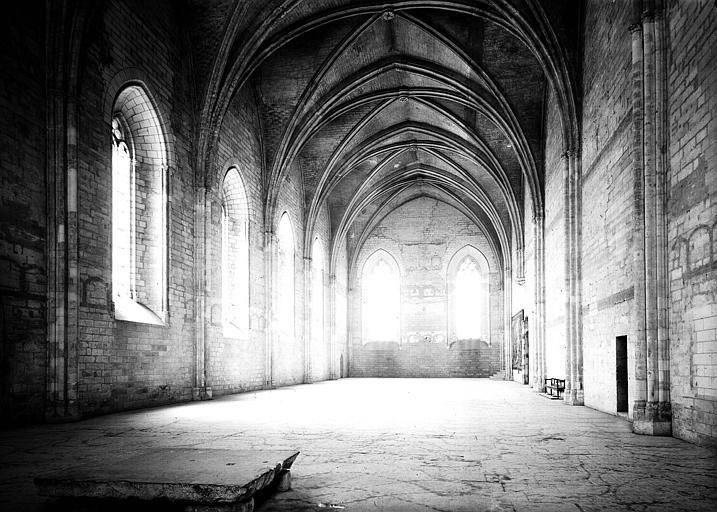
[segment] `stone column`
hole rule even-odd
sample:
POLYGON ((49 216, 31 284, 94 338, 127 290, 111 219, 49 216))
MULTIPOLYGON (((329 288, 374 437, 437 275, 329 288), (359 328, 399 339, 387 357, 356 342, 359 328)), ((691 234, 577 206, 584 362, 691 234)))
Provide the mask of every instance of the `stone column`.
POLYGON ((304 257, 303 261, 304 285, 304 382, 308 384, 312 382, 312 319, 312 259, 309 257, 304 257))
POLYGON ((512 338, 511 333, 512 303, 512 296, 511 292, 512 286, 512 272, 510 266, 506 265, 503 278, 504 306, 504 348, 503 352, 504 364, 504 378, 507 380, 513 380, 512 361, 512 338))
POLYGON ((566 385, 565 401, 571 405, 584 405, 583 367, 582 326, 582 307, 581 286, 582 282, 581 269, 581 215, 582 189, 580 163, 580 156, 578 151, 568 151, 567 163, 568 167, 570 211, 568 218, 570 236, 568 246, 569 264, 569 297, 570 309, 568 319, 570 326, 571 337, 569 341, 570 345, 570 383, 566 385))
POLYGON ((46 18, 53 21, 45 24, 47 70, 46 75, 46 131, 47 235, 46 247, 47 261, 47 343, 46 362, 47 366, 45 418, 50 421, 79 417, 78 391, 79 381, 78 355, 79 333, 79 289, 77 172, 78 166, 77 141, 77 113, 76 92, 78 56, 74 51, 82 42, 81 22, 82 18, 63 2, 53 2, 46 5, 46 18))
POLYGON ((267 390, 273 387, 273 353, 276 328, 275 330, 276 319, 274 314, 277 296, 275 292, 276 288, 275 284, 276 272, 275 272, 278 246, 275 234, 267 230, 264 234, 264 267, 265 277, 264 281, 265 287, 265 357, 264 386, 267 390))
POLYGON ((337 352, 336 347, 336 277, 333 273, 329 275, 329 300, 328 309, 329 313, 328 317, 329 321, 329 355, 330 359, 329 378, 333 380, 337 379, 339 374, 336 370, 336 356, 337 352))
POLYGON ((579 160, 579 153, 574 150, 568 150, 562 156, 564 163, 564 176, 565 246, 565 288, 566 292, 565 307, 566 365, 565 402, 571 405, 584 405, 584 396, 582 372, 582 353, 580 271, 580 251, 581 223, 580 214, 581 190, 579 160))
POLYGON ((533 323, 533 337, 535 345, 535 373, 533 379, 533 387, 540 392, 544 392, 545 367, 546 363, 545 356, 545 316, 544 257, 544 219, 541 211, 535 215, 533 220, 534 236, 534 286, 535 320, 533 323))
POLYGON ((211 391, 206 384, 206 332, 208 328, 207 299, 207 286, 208 274, 207 263, 209 259, 210 245, 207 240, 207 223, 211 221, 210 205, 207 200, 207 191, 205 186, 196 186, 195 207, 194 271, 195 291, 195 356, 194 383, 192 391, 192 400, 200 400, 211 398, 211 391))
POLYGON ((664 155, 666 134, 665 125, 666 102, 663 17, 656 14, 654 2, 636 0, 632 31, 633 112, 635 183, 635 221, 636 247, 634 264, 635 282, 635 387, 633 409, 633 430, 637 433, 653 435, 671 435, 671 409, 669 399, 669 355, 667 326, 666 219, 665 214, 664 155))

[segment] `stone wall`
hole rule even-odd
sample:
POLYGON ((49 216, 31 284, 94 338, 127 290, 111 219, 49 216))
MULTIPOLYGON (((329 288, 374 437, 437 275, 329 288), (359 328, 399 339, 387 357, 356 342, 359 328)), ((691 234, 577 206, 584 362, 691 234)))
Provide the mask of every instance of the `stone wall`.
MULTIPOLYGON (((194 208, 194 175, 192 149, 192 92, 190 78, 191 68, 185 57, 187 49, 174 3, 129 1, 103 4, 95 14, 96 18, 88 37, 79 100, 78 183, 78 227, 80 302, 77 364, 79 372, 78 395, 80 415, 189 399, 194 375, 195 319, 193 266, 194 208), (139 84, 150 99, 160 123, 160 131, 166 147, 166 205, 167 249, 166 293, 167 314, 162 325, 115 320, 111 298, 112 194, 111 119, 115 96, 128 84, 139 84)), ((137 143, 142 144, 136 132, 137 143)))
POLYGON ((545 160, 545 224, 544 232, 545 242, 545 286, 546 290, 545 317, 546 378, 565 378, 566 342, 565 306, 566 300, 566 279, 565 256, 566 247, 565 226, 565 161, 562 155, 563 145, 560 119, 555 92, 549 87, 544 108, 545 160))
POLYGON ((669 58, 667 68, 669 135, 667 178, 670 315, 669 329, 670 343, 670 376, 674 435, 698 443, 717 445, 717 65, 715 58, 717 43, 717 7, 714 2, 668 2, 669 58))
POLYGON ((351 333, 350 376, 437 377, 460 376, 467 377, 488 376, 500 370, 500 349, 503 332, 503 304, 502 281, 496 258, 482 232, 462 214, 449 205, 429 197, 420 197, 407 203, 388 214, 374 229, 360 249, 350 272, 351 291, 349 300, 351 333), (447 273, 451 258, 466 245, 471 245, 487 256, 489 267, 489 307, 490 339, 466 341, 454 341, 449 334, 448 288, 447 273), (386 250, 397 262, 400 274, 400 340, 377 343, 364 343, 362 336, 361 297, 361 270, 366 260, 378 249, 386 250))
POLYGON ((215 160, 215 172, 210 188, 211 211, 221 213, 221 192, 222 182, 227 171, 233 166, 238 170, 247 197, 249 254, 249 330, 242 338, 224 337, 221 319, 222 275, 217 270, 221 268, 221 225, 219 215, 212 215, 209 232, 211 243, 211 263, 208 268, 210 274, 208 296, 212 317, 206 328, 207 336, 207 384, 216 395, 260 388, 264 386, 266 353, 266 325, 265 310, 266 302, 264 236, 262 193, 262 164, 260 123, 254 94, 250 85, 240 91, 233 100, 223 122, 220 134, 220 141, 215 160))
POLYGON ((47 312, 46 289, 46 242, 45 127, 45 89, 40 78, 44 54, 43 31, 45 15, 43 3, 25 4, 11 3, 4 9, 2 31, 3 50, 0 55, 0 141, 0 407, 2 413, 0 423, 36 421, 43 417, 45 392, 47 312))
MULTIPOLYGON (((633 247, 635 192, 632 153, 632 126, 631 39, 629 30, 631 7, 628 2, 609 3, 596 1, 586 3, 583 85, 582 212, 583 334, 585 405, 611 413, 616 413, 616 336, 628 336, 629 368, 634 368, 634 326, 632 320, 634 302, 633 247)), ((630 389, 634 388, 634 372, 629 372, 630 389)), ((632 405, 634 396, 627 401, 632 405)))

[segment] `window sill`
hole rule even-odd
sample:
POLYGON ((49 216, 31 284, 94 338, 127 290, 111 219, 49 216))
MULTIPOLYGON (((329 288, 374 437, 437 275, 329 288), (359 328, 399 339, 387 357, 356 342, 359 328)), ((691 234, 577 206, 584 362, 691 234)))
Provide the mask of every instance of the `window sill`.
POLYGON ((147 307, 131 299, 122 297, 114 297, 114 314, 115 320, 137 323, 164 326, 165 322, 155 313, 147 307))

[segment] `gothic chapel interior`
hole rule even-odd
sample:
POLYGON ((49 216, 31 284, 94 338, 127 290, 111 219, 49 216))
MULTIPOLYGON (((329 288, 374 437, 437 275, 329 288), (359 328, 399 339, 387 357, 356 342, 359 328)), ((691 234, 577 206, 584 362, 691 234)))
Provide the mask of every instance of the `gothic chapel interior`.
POLYGON ((3 6, 0 64, 0 413, 3 427, 75 420, 107 413, 348 377, 490 378, 514 381, 539 393, 557 380, 564 403, 624 417, 635 433, 676 437, 701 445, 717 445, 717 6, 713 0, 156 0, 12 1, 3 6))

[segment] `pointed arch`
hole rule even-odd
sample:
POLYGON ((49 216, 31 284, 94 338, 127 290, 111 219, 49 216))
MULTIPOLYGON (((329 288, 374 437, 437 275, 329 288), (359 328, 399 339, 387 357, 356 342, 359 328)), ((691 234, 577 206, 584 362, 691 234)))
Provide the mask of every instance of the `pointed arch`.
POLYGON ((277 293, 277 313, 280 336, 284 338, 293 338, 295 325, 295 274, 294 270, 295 250, 294 231, 288 213, 284 212, 280 219, 278 227, 278 246, 277 293))
POLYGON ((153 100, 140 82, 131 82, 120 88, 113 102, 111 114, 112 168, 112 292, 116 319, 121 320, 155 324, 163 324, 166 315, 167 303, 167 196, 166 188, 167 150, 164 133, 153 100))
POLYGON ((233 337, 245 337, 249 328, 249 249, 248 226, 248 204, 246 192, 240 173, 236 167, 231 167, 225 175, 222 185, 222 260, 221 264, 222 288, 222 320, 224 336, 233 337))
POLYGON ((459 340, 478 339, 490 343, 490 269, 488 261, 484 254, 472 245, 466 245, 455 253, 448 264, 447 271, 448 299, 448 338, 450 342, 459 340))
POLYGON ((324 248, 320 239, 316 237, 313 242, 311 262, 311 278, 312 282, 311 299, 311 331, 312 341, 315 348, 323 346, 324 340, 324 306, 325 302, 324 298, 324 273, 325 265, 324 248))
POLYGON ((379 249, 369 256, 363 266, 361 274, 361 291, 362 339, 363 343, 378 342, 400 342, 401 337, 400 324, 400 272, 398 264, 393 256, 385 250, 379 249))

